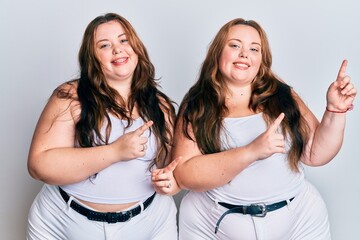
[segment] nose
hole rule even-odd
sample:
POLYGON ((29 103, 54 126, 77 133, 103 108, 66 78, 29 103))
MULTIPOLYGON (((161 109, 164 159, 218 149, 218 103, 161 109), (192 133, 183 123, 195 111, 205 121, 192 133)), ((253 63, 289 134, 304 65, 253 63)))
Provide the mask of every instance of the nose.
POLYGON ((244 58, 248 58, 248 52, 244 49, 242 48, 239 53, 239 57, 244 58))
POLYGON ((115 47, 113 50, 113 55, 120 54, 122 52, 120 48, 119 47, 115 47))

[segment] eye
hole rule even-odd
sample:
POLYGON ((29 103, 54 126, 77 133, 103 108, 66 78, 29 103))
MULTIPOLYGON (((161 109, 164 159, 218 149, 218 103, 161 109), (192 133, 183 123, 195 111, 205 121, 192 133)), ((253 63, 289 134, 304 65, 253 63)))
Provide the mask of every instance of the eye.
POLYGON ((228 45, 232 48, 240 48, 240 45, 238 44, 230 44, 228 45))
POLYGON ((259 49, 257 48, 250 48, 250 51, 257 52, 259 52, 259 49))
POLYGON ((111 47, 110 46, 110 45, 111 44, 108 43, 100 45, 100 49, 107 48, 111 47))
POLYGON ((128 43, 128 39, 122 39, 121 38, 120 43, 124 44, 128 43))

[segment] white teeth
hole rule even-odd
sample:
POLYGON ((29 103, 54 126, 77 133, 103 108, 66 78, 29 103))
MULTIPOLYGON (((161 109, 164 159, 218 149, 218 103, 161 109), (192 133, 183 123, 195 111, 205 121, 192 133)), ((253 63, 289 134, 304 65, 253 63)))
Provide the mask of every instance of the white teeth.
POLYGON ((125 61, 127 59, 123 58, 120 58, 122 59, 118 59, 112 62, 116 63, 120 63, 125 61))
POLYGON ((234 65, 237 65, 235 66, 244 67, 250 67, 246 64, 240 63, 238 63, 234 65))

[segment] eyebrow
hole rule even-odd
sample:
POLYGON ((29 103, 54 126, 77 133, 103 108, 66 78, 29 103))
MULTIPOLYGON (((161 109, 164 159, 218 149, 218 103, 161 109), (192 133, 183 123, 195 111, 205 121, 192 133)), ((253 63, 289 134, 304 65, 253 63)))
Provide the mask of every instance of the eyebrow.
MULTIPOLYGON (((107 39, 102 39, 96 42, 96 44, 97 44, 104 41, 110 41, 107 39)), ((119 38, 127 34, 125 33, 121 33, 123 34, 119 34, 117 38, 119 38)))
MULTIPOLYGON (((234 40, 240 42, 241 43, 243 42, 239 39, 234 38, 227 40, 230 41, 234 40)), ((253 44, 261 46, 261 44, 257 42, 251 42, 251 44, 253 44)))

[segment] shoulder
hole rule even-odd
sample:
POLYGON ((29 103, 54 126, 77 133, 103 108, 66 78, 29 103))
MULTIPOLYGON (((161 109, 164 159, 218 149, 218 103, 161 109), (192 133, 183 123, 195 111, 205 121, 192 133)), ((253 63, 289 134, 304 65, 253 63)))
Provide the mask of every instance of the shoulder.
POLYGON ((77 80, 73 80, 61 84, 54 90, 48 102, 46 107, 49 108, 56 118, 60 118, 65 115, 67 119, 70 115, 74 119, 78 117, 81 109, 80 106, 77 95, 77 88, 78 84, 77 80))
POLYGON ((61 84, 54 90, 53 95, 55 95, 59 98, 70 98, 77 99, 77 93, 78 81, 76 80, 72 80, 61 84))

